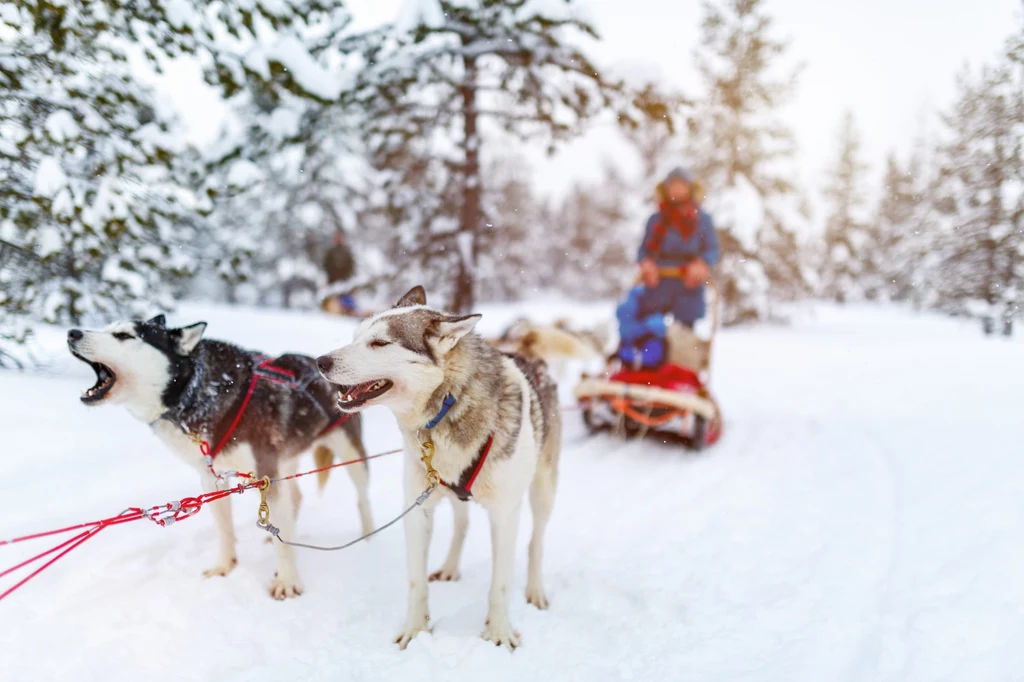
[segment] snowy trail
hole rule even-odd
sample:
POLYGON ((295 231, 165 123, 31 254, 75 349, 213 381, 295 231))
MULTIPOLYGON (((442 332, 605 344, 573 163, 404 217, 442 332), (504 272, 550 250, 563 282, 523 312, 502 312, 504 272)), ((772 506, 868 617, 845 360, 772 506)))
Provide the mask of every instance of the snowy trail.
MULTIPOLYGON (((699 457, 656 443, 624 443, 610 436, 586 437, 578 414, 567 413, 560 491, 549 531, 546 577, 552 609, 539 613, 522 599, 530 522, 524 513, 511 615, 525 642, 513 655, 480 640, 490 573, 489 535, 483 511, 473 508, 461 582, 431 585, 432 630, 401 653, 390 643, 405 610, 405 557, 400 528, 341 554, 300 553, 299 568, 307 590, 302 598, 278 604, 264 592, 275 562, 255 525, 256 495, 235 498, 240 565, 227 579, 203 580, 199 573, 213 557, 214 531, 207 513, 166 530, 142 523, 107 530, 0 606, 0 680, 275 680, 439 680, 480 675, 489 680, 939 680, 1024 680, 1024 448, 1012 428, 1024 403, 1024 344, 984 339, 955 322, 894 311, 825 311, 790 328, 727 331, 717 351, 715 386, 727 418, 724 441, 699 457)), ((76 402, 89 370, 63 363, 55 376, 0 375, 5 474, 0 480, 0 537, 195 493, 197 479, 121 409, 87 410, 76 402)), ((186 310, 211 322, 210 334, 278 352, 288 348, 314 353, 345 341, 346 326, 316 317, 209 308, 186 310)), ((333 474, 323 497, 307 479, 299 526, 301 540, 332 543, 358 535, 353 489, 343 471, 333 474)), ((400 457, 372 462, 371 495, 378 523, 401 511, 400 457)), ((399 444, 390 414, 374 409, 367 414, 368 449, 375 453, 399 444)), ((450 509, 440 506, 430 564, 439 565, 450 537, 450 509)), ((502 308, 484 318, 492 328, 520 311, 502 308)), ((8 547, 0 552, 3 567, 26 554, 8 547)), ((601 315, 594 309, 575 312, 584 323, 601 315)), ((566 312, 553 305, 541 315, 566 312)))

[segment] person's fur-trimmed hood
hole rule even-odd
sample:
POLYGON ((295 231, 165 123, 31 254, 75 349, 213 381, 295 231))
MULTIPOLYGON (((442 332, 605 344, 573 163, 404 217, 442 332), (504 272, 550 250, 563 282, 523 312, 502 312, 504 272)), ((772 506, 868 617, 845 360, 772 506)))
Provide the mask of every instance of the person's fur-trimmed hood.
POLYGON ((698 205, 702 204, 706 197, 706 187, 703 181, 687 169, 681 167, 671 170, 664 179, 656 185, 655 192, 656 201, 660 204, 665 200, 665 186, 671 179, 680 179, 684 181, 689 185, 693 199, 698 205))

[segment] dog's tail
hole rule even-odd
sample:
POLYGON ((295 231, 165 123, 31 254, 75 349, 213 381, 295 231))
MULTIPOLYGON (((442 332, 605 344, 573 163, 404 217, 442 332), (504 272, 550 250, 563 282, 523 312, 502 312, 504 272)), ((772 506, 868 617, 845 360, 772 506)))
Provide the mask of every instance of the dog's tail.
POLYGON ((316 469, 323 469, 317 472, 317 481, 319 491, 323 490, 329 478, 330 470, 326 468, 331 466, 334 462, 334 453, 332 449, 324 445, 318 445, 314 450, 313 456, 316 469))

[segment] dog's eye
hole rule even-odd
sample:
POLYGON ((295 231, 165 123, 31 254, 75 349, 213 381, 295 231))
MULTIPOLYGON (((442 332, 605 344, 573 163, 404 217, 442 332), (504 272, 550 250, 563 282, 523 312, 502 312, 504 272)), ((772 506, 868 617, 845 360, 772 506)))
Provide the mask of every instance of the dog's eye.
POLYGON ((134 336, 128 333, 122 332, 117 332, 113 334, 114 338, 121 341, 129 340, 135 338, 134 336))
POLYGON ((369 344, 370 347, 375 348, 381 348, 386 346, 391 345, 390 342, 379 339, 373 339, 369 344))

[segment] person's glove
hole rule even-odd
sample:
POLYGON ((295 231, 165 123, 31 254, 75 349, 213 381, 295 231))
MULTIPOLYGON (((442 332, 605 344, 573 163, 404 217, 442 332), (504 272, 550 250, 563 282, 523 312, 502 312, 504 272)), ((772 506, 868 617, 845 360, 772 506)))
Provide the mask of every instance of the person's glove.
POLYGON ((640 277, 646 288, 655 288, 659 284, 660 278, 657 264, 651 259, 647 258, 640 262, 640 277))
POLYGON ((709 266, 703 260, 698 258, 687 266, 684 276, 684 286, 687 288, 696 288, 705 283, 708 279, 710 272, 709 266))

